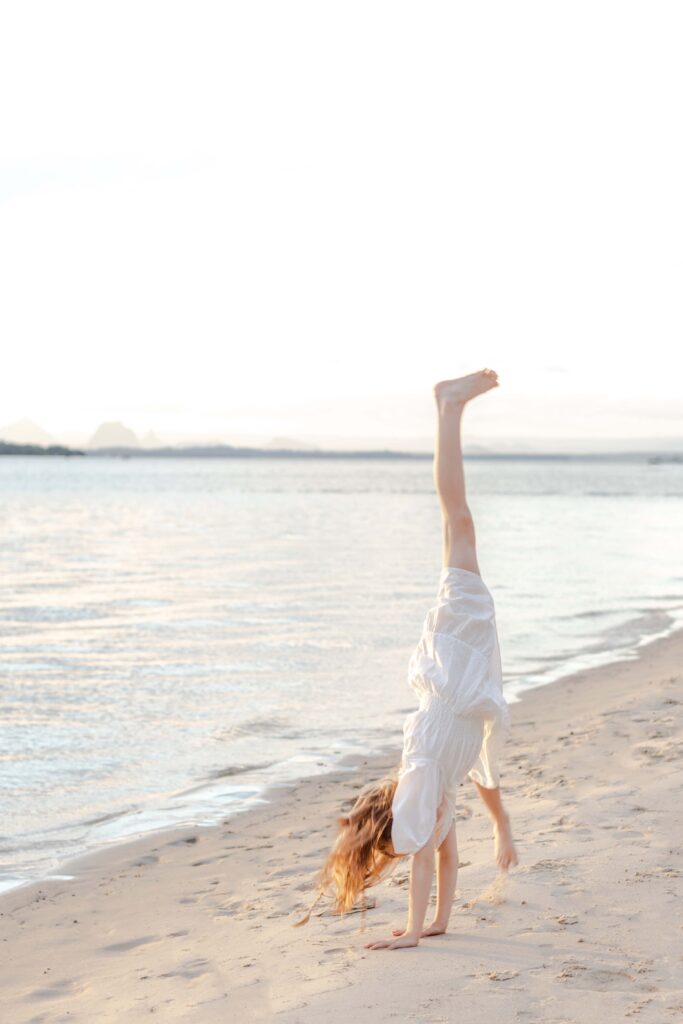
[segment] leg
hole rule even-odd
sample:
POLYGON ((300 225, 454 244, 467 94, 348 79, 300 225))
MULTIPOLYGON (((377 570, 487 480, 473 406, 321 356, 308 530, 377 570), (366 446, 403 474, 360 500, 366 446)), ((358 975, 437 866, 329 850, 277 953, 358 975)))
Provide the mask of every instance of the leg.
POLYGON ((509 817, 503 805, 499 788, 486 788, 475 782, 477 790, 488 811, 493 823, 496 861, 501 870, 507 871, 509 867, 518 864, 518 859, 512 836, 511 826, 509 817))
POLYGON ((437 436, 434 459, 434 475, 436 487, 442 510, 444 534, 443 543, 443 565, 456 567, 479 573, 476 552, 476 544, 473 520, 467 504, 461 442, 461 419, 466 402, 477 395, 497 386, 497 376, 494 371, 486 369, 470 375, 437 384, 434 390, 438 413, 437 436))

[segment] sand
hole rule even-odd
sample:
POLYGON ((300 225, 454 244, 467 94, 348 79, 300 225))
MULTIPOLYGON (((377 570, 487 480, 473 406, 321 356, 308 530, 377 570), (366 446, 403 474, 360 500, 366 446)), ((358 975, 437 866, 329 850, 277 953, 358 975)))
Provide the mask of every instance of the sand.
POLYGON ((683 808, 681 799, 683 631, 645 647, 637 660, 615 663, 527 693, 512 709, 513 728, 503 763, 503 785, 515 830, 521 864, 504 880, 496 877, 490 828, 472 783, 461 786, 458 824, 461 870, 450 934, 424 941, 416 950, 368 952, 363 943, 404 922, 408 862, 372 892, 378 905, 366 914, 364 934, 358 913, 339 919, 320 906, 305 928, 291 926, 306 907, 317 868, 332 839, 335 814, 364 782, 380 775, 398 760, 400 736, 394 752, 274 793, 271 801, 216 827, 158 833, 106 849, 68 866, 77 878, 30 885, 0 897, 2 1019, 6 1022, 131 1022, 146 1020, 205 1022, 277 1021, 286 1024, 417 1021, 423 1024, 494 1022, 607 1024, 632 1018, 658 1024, 683 1019, 683 957, 681 899, 683 808))

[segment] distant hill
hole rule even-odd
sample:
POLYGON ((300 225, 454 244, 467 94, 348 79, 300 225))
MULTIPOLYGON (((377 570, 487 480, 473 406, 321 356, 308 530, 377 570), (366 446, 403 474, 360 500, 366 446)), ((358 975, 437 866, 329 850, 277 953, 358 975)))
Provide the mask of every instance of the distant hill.
POLYGON ((139 448, 139 440, 133 431, 120 422, 114 421, 101 423, 86 445, 90 449, 115 448, 139 448))
POLYGON ((383 449, 378 450, 349 451, 261 448, 241 447, 219 444, 217 445, 196 445, 177 447, 168 446, 155 449, 136 447, 132 448, 121 446, 91 448, 88 453, 94 457, 103 456, 112 456, 128 458, 166 457, 191 458, 250 458, 349 459, 432 459, 432 454, 404 452, 383 449))
MULTIPOLYGON (((427 452, 398 451, 390 449, 336 450, 327 449, 301 450, 243 447, 219 444, 176 447, 167 446, 155 449, 118 447, 90 449, 89 454, 94 457, 105 456, 128 458, 239 458, 271 459, 275 458, 323 460, 347 459, 360 460, 431 460, 433 456, 427 452)), ((475 461, 543 461, 583 462, 600 461, 662 462, 683 463, 683 455, 651 451, 571 453, 559 452, 530 453, 526 452, 464 452, 464 459, 475 461)))
POLYGON ((65 456, 84 456, 85 452, 60 445, 55 445, 45 446, 26 444, 13 444, 0 441, 0 456, 5 455, 32 455, 65 456))
POLYGON ((50 446, 56 444, 56 439, 35 422, 26 417, 15 422, 0 428, 0 440, 14 444, 27 445, 50 446))

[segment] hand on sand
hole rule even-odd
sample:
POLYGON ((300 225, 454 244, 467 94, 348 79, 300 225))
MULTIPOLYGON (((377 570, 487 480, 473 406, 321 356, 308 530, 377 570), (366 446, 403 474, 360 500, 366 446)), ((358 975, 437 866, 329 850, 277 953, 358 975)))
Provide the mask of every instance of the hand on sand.
POLYGON ((500 824, 495 824, 493 829, 495 846, 495 856, 497 864, 502 871, 507 871, 510 867, 518 864, 518 858, 515 846, 512 838, 511 827, 508 817, 500 824))
POLYGON ((366 944, 365 948, 374 950, 381 949, 388 949, 390 950, 415 947, 419 944, 419 937, 415 935, 403 932, 400 936, 395 939, 382 940, 371 942, 366 944))
MULTIPOLYGON (((434 922, 430 926, 426 926, 422 931, 420 935, 421 938, 444 934, 446 931, 446 927, 441 926, 434 922)), ((393 929, 392 934, 397 937, 403 936, 405 933, 405 929, 393 929)))

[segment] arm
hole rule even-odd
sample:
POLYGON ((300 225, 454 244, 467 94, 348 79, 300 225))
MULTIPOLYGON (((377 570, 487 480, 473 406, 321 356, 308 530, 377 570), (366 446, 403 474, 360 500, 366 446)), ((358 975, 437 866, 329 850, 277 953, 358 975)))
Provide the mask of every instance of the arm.
POLYGON ((434 870, 434 844, 433 838, 419 851, 414 855, 411 867, 408 919, 406 930, 403 939, 408 941, 396 940, 403 945, 417 945, 421 935, 429 901, 434 870))
POLYGON ((421 937, 430 896, 434 869, 434 840, 433 835, 426 845, 413 855, 411 867, 409 897, 408 921, 405 931, 399 933, 396 938, 368 943, 366 949, 397 949, 417 946, 421 937))
POLYGON ((445 933, 449 922, 457 882, 458 866, 459 861, 457 845, 455 824, 453 823, 445 839, 437 851, 437 902, 435 918, 426 933, 431 935, 445 933))
MULTIPOLYGON (((455 823, 453 822, 445 838, 437 848, 437 896, 436 913, 433 921, 430 925, 423 927, 420 933, 420 938, 446 933, 448 926, 456 887, 458 870, 458 854, 455 823)), ((395 929, 392 934, 397 938, 404 936, 409 933, 413 922, 409 920, 408 926, 404 929, 395 929)), ((436 836, 439 831, 438 826, 435 832, 436 836)))

